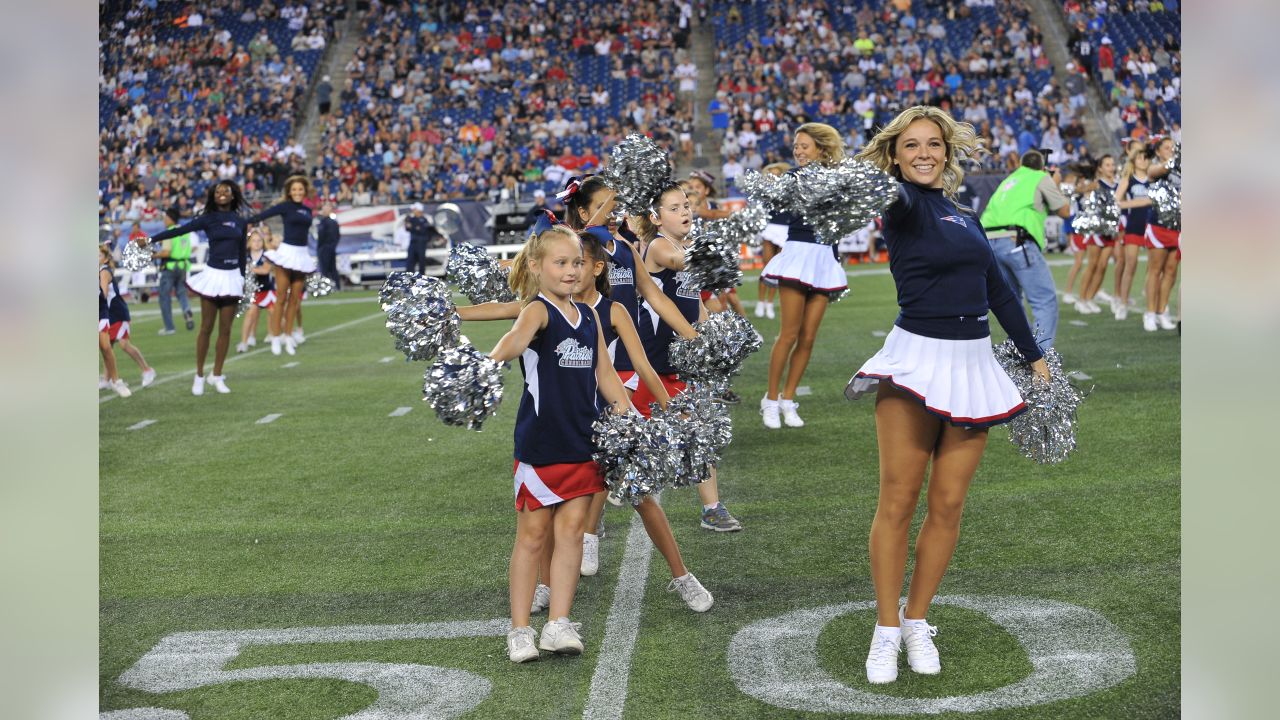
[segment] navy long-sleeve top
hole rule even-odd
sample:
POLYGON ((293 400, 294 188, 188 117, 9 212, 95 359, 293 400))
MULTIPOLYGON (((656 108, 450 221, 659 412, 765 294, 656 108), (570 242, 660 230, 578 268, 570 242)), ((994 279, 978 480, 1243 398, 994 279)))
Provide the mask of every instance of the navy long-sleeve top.
POLYGON ((243 216, 231 211, 209 211, 197 216, 187 224, 168 229, 151 237, 154 242, 179 236, 191 232, 200 231, 204 233, 209 243, 209 250, 206 260, 206 266, 211 269, 244 271, 248 222, 243 216))
POLYGON ((312 210, 304 204, 291 201, 284 201, 258 213, 248 219, 248 223, 257 223, 271 217, 278 216, 282 217, 283 231, 282 243, 298 246, 306 247, 308 243, 308 234, 312 224, 313 216, 312 210))
POLYGON ((898 199, 884 212, 883 236, 888 246, 891 273, 895 282, 901 312, 895 324, 907 331, 927 337, 955 340, 989 337, 988 312, 993 313, 1028 362, 1043 357, 1036 344, 1020 302, 1004 279, 980 222, 971 212, 962 211, 938 189, 922 187, 903 181, 898 199))
POLYGON ((317 233, 317 247, 332 246, 336 247, 340 241, 340 225, 336 220, 327 216, 319 218, 317 233))

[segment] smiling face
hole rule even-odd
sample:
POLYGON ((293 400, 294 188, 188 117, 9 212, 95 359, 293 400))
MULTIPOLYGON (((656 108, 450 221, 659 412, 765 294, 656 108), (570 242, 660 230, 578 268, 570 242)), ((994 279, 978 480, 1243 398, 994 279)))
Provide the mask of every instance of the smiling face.
POLYGON ((894 154, 894 163, 899 169, 904 179, 917 185, 932 188, 942 188, 942 174, 947 158, 947 150, 941 128, 931 120, 921 118, 912 122, 897 139, 894 154))
POLYGON ((220 207, 226 207, 230 206, 234 199, 234 194, 230 185, 223 183, 215 187, 214 194, 214 200, 216 205, 220 207))
POLYGON ((665 236, 677 240, 683 240, 688 234, 691 228, 692 218, 692 204, 689 198, 681 189, 671 189, 662 194, 656 207, 656 212, 651 215, 651 220, 656 216, 655 224, 660 232, 665 236))
POLYGON ((793 155, 797 165, 804 166, 821 158, 821 153, 816 143, 812 137, 806 133, 798 132, 795 136, 793 143, 793 155))
POLYGON ((306 197, 306 185, 298 180, 290 185, 288 191, 290 200, 294 202, 301 203, 306 197))
POLYGON ((1115 159, 1111 156, 1108 155, 1103 158, 1100 164, 1099 171, 1101 176, 1105 178, 1110 179, 1114 177, 1116 172, 1116 166, 1115 159))
POLYGON ((557 232, 554 237, 548 238, 544 245, 544 251, 541 260, 529 259, 529 270, 539 278, 539 289, 545 294, 568 299, 574 292, 579 278, 584 275, 582 249, 578 240, 557 232))
POLYGON ((578 208, 580 218, 585 226, 601 224, 611 216, 616 206, 616 193, 611 189, 605 188, 597 191, 592 195, 585 207, 578 208))
POLYGON ((596 279, 607 269, 607 263, 603 258, 584 257, 584 265, 574 289, 575 298, 583 299, 596 284, 596 279))

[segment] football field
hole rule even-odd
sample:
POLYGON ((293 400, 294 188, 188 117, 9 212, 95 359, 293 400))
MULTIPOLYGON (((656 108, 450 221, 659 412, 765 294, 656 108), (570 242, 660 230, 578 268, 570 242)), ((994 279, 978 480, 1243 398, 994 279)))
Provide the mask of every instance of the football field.
MULTIPOLYGON (((841 391, 855 369, 879 348, 897 313, 893 284, 884 266, 850 266, 850 296, 828 310, 798 401, 807 427, 765 430, 757 410, 765 385, 768 343, 733 383, 744 402, 733 408, 734 438, 720 466, 721 495, 745 530, 720 534, 699 529, 699 506, 693 489, 667 490, 661 498, 687 565, 716 597, 711 611, 693 614, 667 586, 670 574, 629 509, 607 507, 600 574, 580 581, 571 619, 581 623, 587 653, 515 666, 506 658, 507 569, 513 538, 511 435, 522 377, 512 366, 502 407, 480 433, 442 425, 420 398, 424 363, 407 363, 394 348, 373 292, 343 293, 304 303, 307 340, 294 358, 259 348, 226 364, 230 395, 190 395, 195 333, 159 337, 154 305, 134 305, 133 339, 160 374, 157 384, 141 390, 135 364, 116 353, 134 397, 100 399, 100 705, 112 720, 506 718, 805 718, 927 714, 946 717, 1168 718, 1180 713, 1180 337, 1174 332, 1143 333, 1140 310, 1123 322, 1062 307, 1057 347, 1089 396, 1079 414, 1079 449, 1061 466, 1039 466, 1021 457, 998 427, 972 485, 956 555, 931 614, 944 668, 939 676, 914 675, 905 664, 897 684, 871 687, 862 671, 874 617, 866 544, 877 496, 878 469, 872 401, 846 402, 841 391)), ((487 352, 509 324, 464 322, 463 333, 487 352)), ((778 321, 751 318, 769 341, 778 321)), ((741 297, 755 300, 751 275, 741 297)), ((1061 288, 1067 267, 1053 267, 1061 288)))

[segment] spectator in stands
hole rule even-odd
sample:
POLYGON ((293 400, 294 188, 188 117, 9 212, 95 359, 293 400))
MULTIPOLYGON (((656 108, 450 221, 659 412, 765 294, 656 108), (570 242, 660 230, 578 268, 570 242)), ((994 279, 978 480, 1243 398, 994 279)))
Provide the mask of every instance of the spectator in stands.
POLYGON ((407 262, 407 271, 425 274, 427 269, 426 250, 431 241, 441 236, 432 221, 424 215, 424 205, 420 202, 415 202, 411 207, 411 214, 405 220, 405 228, 409 236, 407 262))

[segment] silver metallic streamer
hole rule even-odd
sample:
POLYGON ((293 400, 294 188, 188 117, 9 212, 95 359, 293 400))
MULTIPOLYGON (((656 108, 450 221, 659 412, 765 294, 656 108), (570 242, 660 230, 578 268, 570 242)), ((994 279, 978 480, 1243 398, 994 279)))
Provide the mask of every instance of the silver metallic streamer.
POLYGON ((120 266, 129 272, 138 272, 151 266, 153 262, 153 251, 150 245, 140 245, 133 241, 128 241, 121 252, 120 266))
POLYGON ((1156 217, 1155 224, 1167 229, 1181 231, 1181 209, 1180 190, 1166 178, 1162 178, 1149 186, 1148 191, 1156 217))
POLYGON ((656 197, 662 185, 670 180, 672 171, 667 153, 650 138, 637 134, 631 134, 612 148, 608 166, 599 174, 617 194, 617 202, 631 215, 642 215, 648 213, 650 205, 656 197))
POLYGON ((833 164, 812 163, 779 176, 766 175, 755 171, 748 171, 736 181, 737 186, 750 198, 766 205, 775 211, 796 213, 813 228, 819 242, 833 245, 879 216, 898 196, 898 181, 869 163, 849 158, 833 164))
POLYGON ((593 424, 593 441, 596 447, 593 458, 601 468, 607 486, 611 495, 617 499, 637 503, 646 495, 653 494, 672 483, 680 461, 681 451, 671 438, 665 422, 653 423, 637 413, 619 415, 607 410, 593 424))
POLYGON ((680 434, 682 454, 680 466, 672 485, 678 487, 701 483, 710 478, 711 470, 719 461, 724 449, 732 441, 732 428, 730 416, 726 405, 718 400, 718 395, 709 384, 693 384, 671 401, 666 411, 660 411, 654 416, 663 415, 680 434))
POLYGON ((457 286, 458 290, 467 296, 472 304, 481 304, 487 302, 513 302, 518 298, 508 283, 509 269, 501 266, 498 261, 485 250, 469 243, 457 243, 452 249, 445 269, 448 280, 457 286))
POLYGON ((693 324, 699 335, 693 339, 677 338, 670 343, 669 356, 672 364, 682 376, 692 381, 708 385, 717 394, 723 393, 728 387, 729 378, 738 372, 748 356, 762 347, 762 340, 747 318, 732 312, 714 313, 706 320, 693 324))
POLYGON ((469 342, 442 350, 424 375, 424 399, 433 409, 440 420, 449 425, 462 426, 474 430, 481 430, 483 422, 496 413, 503 394, 502 364, 477 350, 469 342))
POLYGON ((443 349, 457 345, 459 341, 459 319, 448 286, 438 278, 424 277, 415 273, 395 272, 388 277, 380 293, 381 304, 388 317, 386 325, 395 340, 396 347, 410 360, 431 360, 443 349))
POLYGON ((1013 381, 1027 406, 1027 410, 1008 424, 1009 437, 1024 456, 1040 464, 1055 464, 1063 461, 1076 448, 1077 410, 1085 397, 1084 393, 1072 385, 1062 366, 1061 356, 1053 349, 1046 350, 1044 358, 1049 368, 1051 379, 1047 384, 1033 372, 1011 340, 1007 340, 994 348, 995 358, 1013 381))
POLYGON ((256 293, 263 289, 251 266, 245 271, 243 292, 237 310, 236 317, 240 317, 254 304, 256 293))
POLYGON ((1104 187, 1100 187, 1080 197, 1072 229, 1077 233, 1114 238, 1120 231, 1120 209, 1112 192, 1104 187))
POLYGON ((305 290, 308 295, 312 297, 322 297, 332 293, 337 287, 331 278, 326 277, 319 272, 315 272, 307 276, 305 286, 305 290))
POLYGON ((1174 145, 1174 152, 1170 159, 1165 164, 1168 169, 1173 172, 1181 174, 1181 143, 1179 142, 1174 145))
POLYGON ((761 204, 754 203, 732 215, 715 221, 695 224, 690 236, 692 241, 685 254, 685 269, 689 274, 694 287, 709 290, 717 290, 735 287, 741 284, 740 244, 759 245, 760 235, 768 221, 768 213, 761 204))

